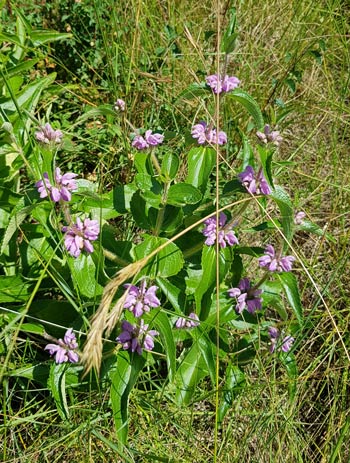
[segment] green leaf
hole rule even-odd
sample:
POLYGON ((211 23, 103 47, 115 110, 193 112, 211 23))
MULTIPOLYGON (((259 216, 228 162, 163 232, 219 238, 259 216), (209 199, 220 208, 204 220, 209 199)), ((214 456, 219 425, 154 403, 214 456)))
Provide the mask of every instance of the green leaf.
POLYGON ((28 300, 29 296, 29 284, 22 281, 21 276, 6 276, 0 275, 0 303, 9 302, 24 302, 28 300))
POLYGON ((162 292, 166 297, 174 309, 178 311, 182 312, 183 308, 185 304, 185 298, 180 288, 179 288, 164 278, 158 277, 156 281, 162 292))
POLYGON ((226 369, 225 380, 224 384, 221 390, 221 398, 219 407, 218 418, 218 422, 221 423, 229 409, 233 406, 234 400, 244 387, 246 381, 245 376, 242 370, 238 367, 230 363, 226 369))
POLYGON ((293 273, 289 272, 284 272, 278 273, 276 275, 281 283, 287 299, 289 303, 292 308, 297 320, 300 327, 304 326, 303 325, 303 311, 300 298, 297 279, 293 273))
POLYGON ((172 328, 167 315, 163 312, 159 311, 155 316, 153 322, 156 328, 159 332, 161 338, 163 342, 164 348, 166 354, 166 358, 168 370, 169 381, 173 381, 176 371, 176 347, 173 335, 172 328))
POLYGON ((145 230, 152 230, 152 225, 148 217, 147 211, 147 207, 145 199, 141 196, 141 192, 137 190, 137 192, 133 194, 130 204, 130 209, 132 214, 135 221, 138 226, 145 230))
POLYGON ((43 325, 36 323, 22 323, 20 326, 21 331, 28 333, 43 335, 45 333, 45 329, 43 326, 43 325))
POLYGON ((283 250, 287 249, 289 245, 287 244, 291 241, 294 227, 294 217, 292 203, 288 194, 280 185, 276 185, 273 191, 269 196, 275 201, 280 211, 281 215, 281 220, 280 220, 285 238, 288 242, 284 242, 283 250))
POLYGON ((202 198, 202 194, 198 189, 191 185, 187 183, 178 183, 170 186, 167 199, 167 203, 172 205, 179 206, 184 206, 188 204, 195 204, 199 202, 202 198))
POLYGON ((230 18, 226 29, 223 36, 221 44, 221 51, 226 54, 230 53, 234 50, 235 46, 236 38, 237 38, 239 34, 235 32, 237 20, 236 13, 236 8, 234 7, 228 11, 229 18, 230 18))
POLYGON ((226 96, 226 97, 238 102, 240 104, 247 110, 252 117, 255 123, 257 129, 261 129, 264 125, 264 120, 259 106, 253 97, 243 90, 237 88, 230 92, 226 96))
POLYGON ((198 343, 194 343, 191 347, 181 363, 176 373, 175 379, 175 383, 177 387, 176 396, 176 401, 179 406, 188 405, 190 402, 196 389, 198 382, 204 377, 208 375, 208 372, 199 347, 198 343))
POLYGON ((315 234, 318 236, 326 236, 326 238, 330 241, 334 243, 336 243, 336 238, 329 233, 325 232, 325 230, 314 223, 308 220, 303 220, 301 224, 296 227, 296 230, 299 230, 315 234))
POLYGON ((71 270, 72 276, 73 281, 79 290, 82 295, 89 298, 93 298, 97 295, 102 294, 103 290, 103 287, 97 283, 96 279, 97 271, 95 264, 90 254, 81 253, 77 258, 69 258, 69 265, 71 270))
POLYGON ((208 181, 211 173, 216 162, 216 155, 215 151, 211 148, 205 147, 194 147, 189 151, 188 156, 188 174, 186 179, 186 183, 190 184, 204 192, 207 186, 208 181))
POLYGON ((33 30, 30 34, 30 38, 34 46, 39 46, 45 43, 52 42, 60 40, 66 40, 70 39, 74 36, 73 35, 69 33, 63 33, 51 30, 33 30))
POLYGON ((179 168, 180 162, 179 157, 175 154, 169 153, 169 152, 164 155, 162 162, 161 168, 161 172, 164 177, 167 181, 172 180, 175 178, 179 168))
POLYGON ((175 102, 175 104, 178 104, 180 100, 184 100, 185 99, 189 100, 195 98, 201 97, 206 95, 210 95, 208 88, 205 83, 200 83, 202 84, 193 83, 195 84, 190 84, 184 91, 180 93, 175 102))
POLYGON ((193 336, 195 342, 197 340, 200 351, 205 362, 206 366, 208 372, 213 386, 215 387, 216 381, 216 360, 214 356, 213 348, 213 344, 207 334, 203 331, 199 325, 198 331, 201 333, 198 337, 197 334, 199 333, 192 329, 191 333, 193 336))
POLYGON ((47 387, 51 392, 55 402, 57 410, 62 420, 67 421, 69 418, 69 411, 67 403, 66 393, 65 376, 66 368, 66 364, 57 364, 53 363, 51 366, 50 371, 47 387))
POLYGON ((119 351, 117 358, 117 364, 115 369, 110 371, 111 387, 110 395, 112 407, 113 416, 118 437, 121 443, 125 444, 127 440, 128 428, 128 405, 129 395, 136 382, 137 378, 145 363, 145 359, 141 356, 137 354, 130 354, 126 351, 119 351))
POLYGON ((281 353, 280 359, 286 370, 289 379, 288 384, 289 398, 292 403, 294 400, 297 388, 298 372, 295 356, 291 353, 281 353))
MULTIPOLYGON (((139 275, 147 275, 151 278, 162 277, 168 277, 177 274, 183 266, 184 262, 183 256, 181 251, 175 244, 170 242, 164 249, 157 253, 157 255, 151 259, 149 263, 142 269, 139 275)), ((138 245, 134 249, 134 255, 136 260, 142 259, 160 246, 169 241, 165 238, 162 238, 146 235, 144 242, 138 245)))

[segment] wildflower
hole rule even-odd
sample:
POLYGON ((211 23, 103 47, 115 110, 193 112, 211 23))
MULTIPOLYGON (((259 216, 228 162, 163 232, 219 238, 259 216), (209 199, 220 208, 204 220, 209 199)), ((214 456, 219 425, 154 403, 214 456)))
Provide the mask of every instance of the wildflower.
POLYGON ((285 271, 287 272, 292 270, 292 265, 295 259, 295 256, 286 256, 280 257, 276 256, 276 254, 273 245, 267 245, 265 249, 265 254, 259 258, 259 265, 265 268, 271 272, 281 272, 285 271))
POLYGON ((192 127, 191 133, 193 138, 197 140, 198 144, 202 145, 207 143, 213 145, 217 144, 219 145, 223 145, 227 143, 227 136, 225 132, 219 131, 217 135, 216 129, 211 128, 203 121, 202 121, 192 127))
POLYGON ((117 99, 114 105, 115 112, 116 111, 125 111, 126 104, 124 100, 120 99, 117 99))
POLYGON ((64 362, 77 363, 79 360, 79 356, 76 350, 78 346, 75 335, 73 332, 72 327, 66 331, 63 339, 56 340, 56 343, 49 344, 45 346, 44 350, 48 350, 50 355, 55 355, 55 360, 57 364, 64 363, 64 362))
POLYGON ((79 217, 78 217, 75 224, 68 226, 64 226, 62 230, 65 234, 64 242, 67 250, 73 257, 78 257, 83 249, 89 253, 93 253, 93 246, 91 242, 97 240, 99 233, 100 229, 99 224, 97 220, 90 220, 89 218, 85 218, 83 224, 79 217))
POLYGON ((160 302, 155 293, 156 293, 158 287, 154 285, 147 289, 146 283, 143 279, 139 287, 129 284, 125 284, 124 287, 127 288, 127 293, 124 305, 124 309, 125 308, 133 312, 135 317, 140 317, 145 312, 149 312, 151 308, 160 307, 160 302))
POLYGON ((270 352, 273 353, 276 349, 277 347, 277 350, 281 350, 284 352, 289 352, 293 344, 295 339, 291 336, 285 336, 282 341, 283 342, 279 342, 281 337, 281 334, 277 328, 273 327, 269 327, 268 329, 268 333, 271 341, 270 352))
POLYGON ((260 310, 262 307, 262 299, 259 297, 263 291, 259 289, 253 289, 250 281, 248 278, 244 278, 239 281, 238 287, 229 289, 228 292, 229 296, 236 298, 236 313, 241 314, 245 308, 249 313, 253 314, 256 310, 260 310))
POLYGON ((138 150, 142 150, 151 147, 149 146, 154 146, 158 145, 162 143, 164 139, 164 135, 157 133, 152 133, 152 130, 147 130, 144 136, 138 135, 135 136, 132 142, 132 146, 138 150))
POLYGON ((39 131, 35 132, 35 136, 36 140, 40 142, 45 144, 49 144, 51 143, 56 144, 61 143, 63 135, 63 133, 59 130, 54 130, 49 123, 47 123, 43 126, 41 126, 39 131))
POLYGON ((71 200, 71 191, 77 190, 77 185, 74 179, 78 175, 73 173, 68 173, 61 175, 61 170, 57 167, 55 170, 55 184, 51 185, 47 171, 43 175, 43 179, 38 181, 35 185, 40 193, 40 198, 44 198, 50 195, 51 200, 55 202, 63 201, 67 201, 67 202, 71 200))
POLYGON ((148 330, 148 324, 144 324, 144 320, 141 319, 140 326, 130 324, 130 323, 123 319, 122 326, 122 331, 120 335, 115 339, 122 344, 124 350, 131 350, 131 352, 136 352, 141 356, 143 349, 150 351, 154 349, 154 337, 160 334, 154 330, 148 330))
POLYGON ((255 174, 253 167, 248 165, 243 172, 241 172, 238 176, 239 181, 244 185, 248 192, 252 194, 262 194, 266 195, 271 194, 271 189, 268 184, 261 169, 255 174))
MULTIPOLYGON (((234 244, 238 244, 238 240, 233 231, 234 230, 226 230, 225 225, 227 221, 226 215, 222 211, 219 216, 219 225, 220 229, 218 233, 218 240, 221 248, 225 248, 227 246, 233 246, 234 244)), ((204 221, 205 227, 202 232, 206 239, 205 244, 209 246, 213 245, 216 241, 216 217, 214 216, 204 221)))
POLYGON ((270 126, 268 125, 269 124, 265 125, 264 130, 263 132, 260 131, 256 132, 256 136, 257 136, 261 143, 265 144, 269 143, 273 143, 275 146, 279 146, 279 145, 283 140, 282 136, 281 136, 279 131, 272 131, 270 126))
POLYGON ((176 328, 180 329, 197 327, 200 324, 198 316, 193 312, 189 314, 188 318, 183 317, 179 317, 176 322, 175 325, 176 328))
POLYGON ((215 94, 219 94, 223 92, 229 92, 239 86, 240 82, 238 78, 234 76, 230 77, 226 75, 222 77, 221 77, 217 75, 211 75, 206 77, 206 82, 208 86, 212 89, 215 94))
POLYGON ((295 224, 297 225, 301 225, 303 221, 303 220, 306 216, 306 213, 302 211, 299 211, 299 212, 295 214, 294 221, 295 224))

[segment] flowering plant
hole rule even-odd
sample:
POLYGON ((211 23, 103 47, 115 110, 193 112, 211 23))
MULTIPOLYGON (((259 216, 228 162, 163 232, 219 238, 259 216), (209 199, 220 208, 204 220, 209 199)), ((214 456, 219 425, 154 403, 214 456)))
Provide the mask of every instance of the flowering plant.
MULTIPOLYGON (((125 443, 128 419, 127 398, 139 375, 151 365, 157 371, 166 369, 167 378, 164 385, 180 407, 197 399, 197 383, 206 377, 220 393, 220 422, 230 407, 218 384, 229 390, 232 371, 244 377, 246 364, 242 351, 252 363, 258 354, 268 362, 273 358, 288 369, 295 361, 299 335, 303 327, 303 313, 295 270, 299 265, 293 249, 289 250, 295 232, 306 227, 305 212, 294 213, 292 200, 287 190, 274 182, 275 168, 283 133, 271 128, 254 98, 246 92, 238 77, 228 76, 224 62, 221 70, 210 71, 199 87, 203 111, 192 115, 191 121, 205 120, 183 128, 148 125, 137 131, 128 117, 128 107, 120 97, 108 107, 95 108, 86 112, 80 122, 96 116, 110 118, 128 144, 121 150, 132 166, 123 183, 109 185, 105 192, 81 171, 67 172, 65 158, 56 155, 58 148, 64 150, 64 134, 47 124, 31 132, 33 148, 32 163, 24 163, 21 168, 27 168, 33 189, 20 200, 17 193, 10 196, 16 208, 12 215, 6 210, 1 219, 5 223, 2 247, 8 252, 5 262, 15 275, 18 259, 23 272, 18 280, 23 291, 18 293, 16 303, 28 301, 28 315, 37 317, 42 302, 49 309, 48 326, 38 332, 51 343, 42 346, 42 362, 56 364, 51 376, 79 367, 87 374, 92 369, 101 370, 111 386, 113 414, 121 441, 125 443), (248 121, 237 117, 236 128, 222 119, 221 114, 229 114, 231 102, 241 106, 248 121), (48 335, 58 313, 69 327, 62 339, 48 335), (38 305, 32 304, 26 290, 35 278, 38 283, 38 305), (215 361, 220 361, 223 369, 215 369, 215 361), (78 341, 72 329, 82 334, 78 341)), ((193 85, 176 98, 184 105, 193 95, 193 85)))

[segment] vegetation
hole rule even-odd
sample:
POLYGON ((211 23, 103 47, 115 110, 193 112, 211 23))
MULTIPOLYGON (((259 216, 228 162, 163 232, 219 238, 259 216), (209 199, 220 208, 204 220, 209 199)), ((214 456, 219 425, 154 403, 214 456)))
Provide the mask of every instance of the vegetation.
POLYGON ((349 462, 349 414, 348 273, 349 139, 349 8, 342 0, 254 2, 185 2, 86 0, 55 0, 48 2, 1 1, 0 124, 0 356, 1 400, 0 445, 3 462, 109 461, 132 462, 349 462), (219 73, 223 88, 220 94, 215 78, 219 73))

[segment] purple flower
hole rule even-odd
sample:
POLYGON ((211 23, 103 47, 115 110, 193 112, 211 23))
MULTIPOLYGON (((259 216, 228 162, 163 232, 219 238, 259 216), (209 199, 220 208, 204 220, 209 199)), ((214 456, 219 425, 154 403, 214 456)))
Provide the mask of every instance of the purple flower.
POLYGON ((265 254, 259 258, 259 265, 265 268, 271 272, 281 272, 285 271, 287 272, 292 270, 292 266, 295 259, 295 256, 289 256, 277 257, 273 245, 267 245, 265 249, 265 254))
POLYGON ((280 342, 281 334, 277 328, 273 327, 269 327, 268 329, 268 333, 271 341, 270 352, 273 353, 277 348, 277 350, 281 350, 284 352, 289 352, 293 344, 295 339, 291 336, 285 336, 282 340, 282 342, 280 342))
POLYGON ((200 324, 198 316, 193 312, 189 314, 188 318, 183 317, 179 317, 176 322, 175 325, 176 328, 180 329, 197 327, 200 324))
POLYGON ((198 144, 202 145, 203 144, 209 144, 213 145, 217 144, 219 145, 223 145, 227 143, 227 136, 225 132, 219 131, 217 135, 216 129, 213 129, 209 126, 203 121, 202 121, 192 127, 191 132, 192 137, 197 140, 198 144))
POLYGON ((99 224, 97 220, 91 220, 88 218, 84 219, 83 224, 78 216, 75 224, 68 226, 64 226, 62 230, 65 234, 64 240, 65 246, 68 252, 74 257, 78 257, 83 249, 89 253, 93 253, 93 246, 91 242, 97 240, 99 233, 100 229, 99 224))
POLYGON ((296 212, 294 219, 294 223, 297 225, 301 225, 303 221, 303 220, 306 216, 306 213, 302 211, 301 211, 297 213, 296 212))
POLYGON ((226 75, 222 77, 217 75, 211 75, 206 77, 206 82, 208 86, 212 89, 215 94, 219 94, 223 92, 229 92, 239 86, 240 82, 238 78, 234 76, 230 77, 226 75))
POLYGON ((48 122, 44 126, 40 127, 39 131, 35 132, 35 136, 36 140, 40 142, 45 144, 49 144, 51 143, 56 144, 61 143, 62 137, 63 137, 63 133, 59 130, 54 130, 48 122))
POLYGON ((154 349, 154 337, 160 334, 154 330, 148 330, 148 324, 144 324, 144 320, 140 319, 140 326, 130 324, 130 323, 123 319, 122 326, 122 331, 120 335, 115 339, 122 344, 124 350, 131 350, 131 352, 136 352, 141 356, 143 349, 150 351, 154 349))
POLYGON ((262 169, 259 170, 258 173, 255 173, 253 167, 248 165, 243 172, 241 172, 238 176, 239 181, 244 185, 248 192, 252 194, 262 194, 267 195, 271 193, 271 189, 268 184, 263 174, 262 169))
POLYGON ((281 143, 283 139, 279 131, 272 131, 270 126, 268 125, 269 124, 265 125, 264 130, 263 132, 259 131, 255 133, 262 144, 272 143, 277 146, 281 143))
POLYGON ((240 280, 237 288, 232 288, 228 290, 229 296, 236 298, 236 312, 241 314, 245 308, 249 313, 253 314, 256 310, 260 310, 262 307, 262 300, 260 297, 262 290, 258 289, 253 289, 250 281, 247 277, 240 280))
POLYGON ((158 145, 162 143, 164 139, 164 135, 157 133, 152 134, 152 130, 147 130, 144 136, 138 135, 135 136, 132 142, 132 146, 138 150, 142 150, 151 147, 149 146, 154 146, 158 145))
POLYGON ((40 193, 40 198, 44 198, 50 195, 51 200, 55 202, 63 201, 67 201, 67 202, 71 200, 71 191, 77 190, 77 185, 74 179, 78 175, 73 173, 68 173, 61 175, 61 170, 57 167, 55 170, 55 183, 53 186, 50 182, 47 171, 43 175, 43 179, 38 181, 35 185, 40 193))
POLYGON ((117 111, 123 111, 121 112, 125 111, 126 104, 124 100, 120 99, 117 99, 114 105, 114 109, 117 111))
POLYGON ((146 283, 143 279, 139 287, 129 284, 125 284, 124 287, 127 288, 127 293, 124 305, 124 309, 125 308, 133 312, 135 317, 140 317, 145 312, 149 312, 151 308, 159 307, 161 303, 157 297, 156 294, 158 287, 154 285, 147 289, 146 283))
POLYGON ((55 340, 55 343, 49 344, 45 346, 44 350, 48 350, 50 355, 55 355, 55 360, 57 364, 64 363, 64 362, 77 363, 79 360, 79 356, 76 350, 78 346, 75 335, 73 332, 72 327, 66 331, 63 341, 62 339, 55 340))
MULTIPOLYGON (((227 220, 226 216, 222 211, 219 216, 219 226, 218 239, 220 247, 224 249, 227 245, 232 246, 238 244, 238 240, 233 231, 225 229, 225 225, 227 220)), ((204 221, 205 227, 202 231, 203 235, 206 237, 205 244, 209 246, 214 245, 216 241, 216 217, 214 216, 204 221)))

